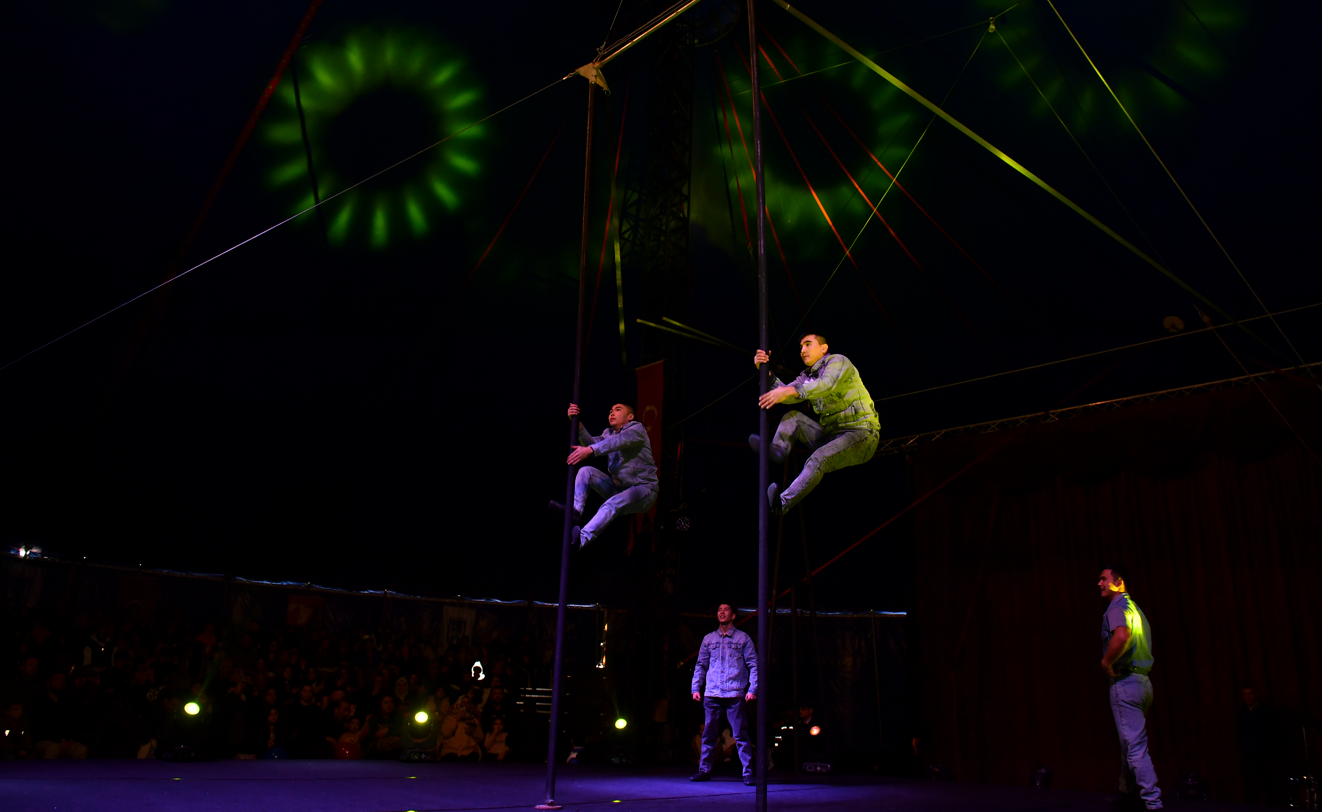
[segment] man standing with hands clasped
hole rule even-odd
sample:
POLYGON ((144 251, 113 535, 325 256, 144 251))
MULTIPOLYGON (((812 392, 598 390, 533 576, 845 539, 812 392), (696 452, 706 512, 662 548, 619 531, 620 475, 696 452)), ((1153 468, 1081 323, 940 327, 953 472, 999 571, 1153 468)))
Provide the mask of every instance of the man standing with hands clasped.
POLYGON ((719 629, 705 636, 701 645, 692 683, 692 696, 695 701, 702 701, 705 713, 705 725, 698 771, 690 781, 709 781, 722 728, 718 723, 723 710, 728 718, 742 767, 744 784, 754 786, 753 747, 748 734, 746 703, 755 700, 758 688, 757 653, 751 636, 733 627, 735 611, 731 604, 720 604, 717 614, 719 629))
POLYGON ((1099 595, 1108 601, 1102 620, 1102 650, 1101 669, 1110 681, 1109 698, 1119 739, 1121 758, 1118 806, 1141 804, 1150 810, 1163 808, 1155 771, 1148 750, 1146 717, 1154 699, 1149 675, 1153 664, 1152 637, 1146 616, 1128 594, 1125 583, 1126 568, 1118 564, 1109 564, 1102 570, 1098 583, 1099 595))

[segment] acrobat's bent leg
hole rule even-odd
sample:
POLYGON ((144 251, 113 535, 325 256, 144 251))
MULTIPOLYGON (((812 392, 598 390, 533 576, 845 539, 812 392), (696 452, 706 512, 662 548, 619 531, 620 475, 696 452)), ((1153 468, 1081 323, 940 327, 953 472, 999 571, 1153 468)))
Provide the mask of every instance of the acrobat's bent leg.
POLYGON ((791 509, 814 489, 824 474, 843 468, 867 462, 874 455, 879 439, 879 430, 845 430, 836 434, 812 454, 805 463, 802 472, 780 496, 783 512, 791 509))
POLYGON ((618 489, 609 475, 600 469, 590 466, 584 466, 577 472, 575 484, 573 509, 581 515, 585 507, 589 488, 604 497, 609 498, 618 493, 618 489))
POLYGON ((796 442, 809 448, 816 448, 825 436, 825 430, 815 420, 796 410, 792 410, 784 415, 777 427, 771 443, 771 460, 773 464, 780 464, 790 452, 796 442))
POLYGON ((593 517, 581 531, 581 544, 585 546, 605 529, 617 514, 627 515, 645 512, 655 505, 659 491, 658 485, 637 485, 616 493, 605 501, 593 517))

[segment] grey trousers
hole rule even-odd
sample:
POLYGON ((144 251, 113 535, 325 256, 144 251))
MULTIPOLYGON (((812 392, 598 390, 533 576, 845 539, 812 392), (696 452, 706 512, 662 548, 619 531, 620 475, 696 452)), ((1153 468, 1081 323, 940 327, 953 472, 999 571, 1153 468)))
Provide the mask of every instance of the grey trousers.
POLYGON ((879 431, 875 429, 846 430, 829 433, 817 422, 798 411, 790 411, 782 419, 771 442, 773 457, 783 459, 797 442, 813 450, 798 477, 779 494, 783 510, 789 510, 815 488, 824 474, 843 468, 868 462, 874 454, 879 440, 879 431))
POLYGON ((715 751, 721 735, 720 717, 723 710, 730 723, 731 731, 736 743, 736 749, 741 762, 744 777, 753 775, 753 746, 750 740, 746 710, 746 702, 744 696, 730 697, 704 696, 702 704, 705 712, 705 722, 699 766, 699 772, 710 772, 713 768, 715 751))
POLYGON ((655 505, 660 487, 654 484, 645 484, 622 488, 614 483, 610 475, 595 467, 585 466, 580 468, 576 476, 574 495, 574 509, 581 513, 585 507, 589 488, 607 498, 592 518, 581 529, 580 544, 586 545, 606 528, 617 514, 633 514, 646 512, 655 505))
POLYGON ((1160 790, 1157 785, 1157 777, 1148 751, 1146 716, 1151 707, 1153 695, 1151 683, 1147 676, 1132 674, 1115 681, 1110 687, 1110 701, 1120 743, 1121 768, 1119 787, 1121 793, 1140 796, 1147 809, 1159 809, 1163 807, 1160 790))

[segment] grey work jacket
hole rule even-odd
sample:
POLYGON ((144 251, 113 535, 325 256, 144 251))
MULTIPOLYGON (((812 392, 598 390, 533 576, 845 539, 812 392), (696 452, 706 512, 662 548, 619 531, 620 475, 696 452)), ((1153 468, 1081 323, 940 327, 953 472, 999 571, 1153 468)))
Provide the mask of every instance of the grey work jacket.
POLYGON ((691 692, 707 696, 724 698, 741 697, 748 693, 757 694, 758 686, 757 655, 754 643, 748 634, 738 629, 732 629, 730 635, 722 635, 718 629, 705 636, 702 642, 692 682, 691 692))
MULTIPOLYGON (((822 427, 829 432, 864 429, 879 430, 879 421, 874 402, 862 382, 857 369, 844 355, 827 354, 788 384, 795 389, 797 396, 786 400, 787 403, 810 401, 822 427)), ((776 379, 776 386, 786 386, 780 380, 776 379)))
POLYGON ((580 422, 579 427, 580 445, 590 446, 595 455, 607 455, 608 460, 607 471, 618 486, 626 487, 645 484, 657 485, 659 480, 646 429, 638 421, 630 421, 617 431, 608 427, 601 436, 592 436, 580 422))

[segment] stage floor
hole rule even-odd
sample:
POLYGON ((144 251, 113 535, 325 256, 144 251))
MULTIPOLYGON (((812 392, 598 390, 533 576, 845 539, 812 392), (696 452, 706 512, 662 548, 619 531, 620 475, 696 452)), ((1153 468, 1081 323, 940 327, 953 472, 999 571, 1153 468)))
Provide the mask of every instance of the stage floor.
MULTIPOLYGON (((544 799, 544 766, 531 764, 407 764, 373 761, 222 761, 176 765, 152 760, 86 761, 0 762, 0 808, 6 812, 135 812, 139 810, 277 812, 404 812, 408 811, 531 809, 544 799)), ((769 788, 769 807, 774 810, 831 810, 835 812, 957 812, 1007 812, 1014 810, 1100 811, 1108 809, 1103 794, 985 785, 836 776, 825 778, 776 778, 769 788)), ((632 812, 672 812, 676 809, 753 810, 755 790, 730 777, 697 784, 688 781, 689 770, 678 768, 641 768, 564 765, 557 780, 557 799, 568 810, 626 809, 632 812)), ((1166 807, 1213 812, 1229 804, 1175 802, 1166 807)))

